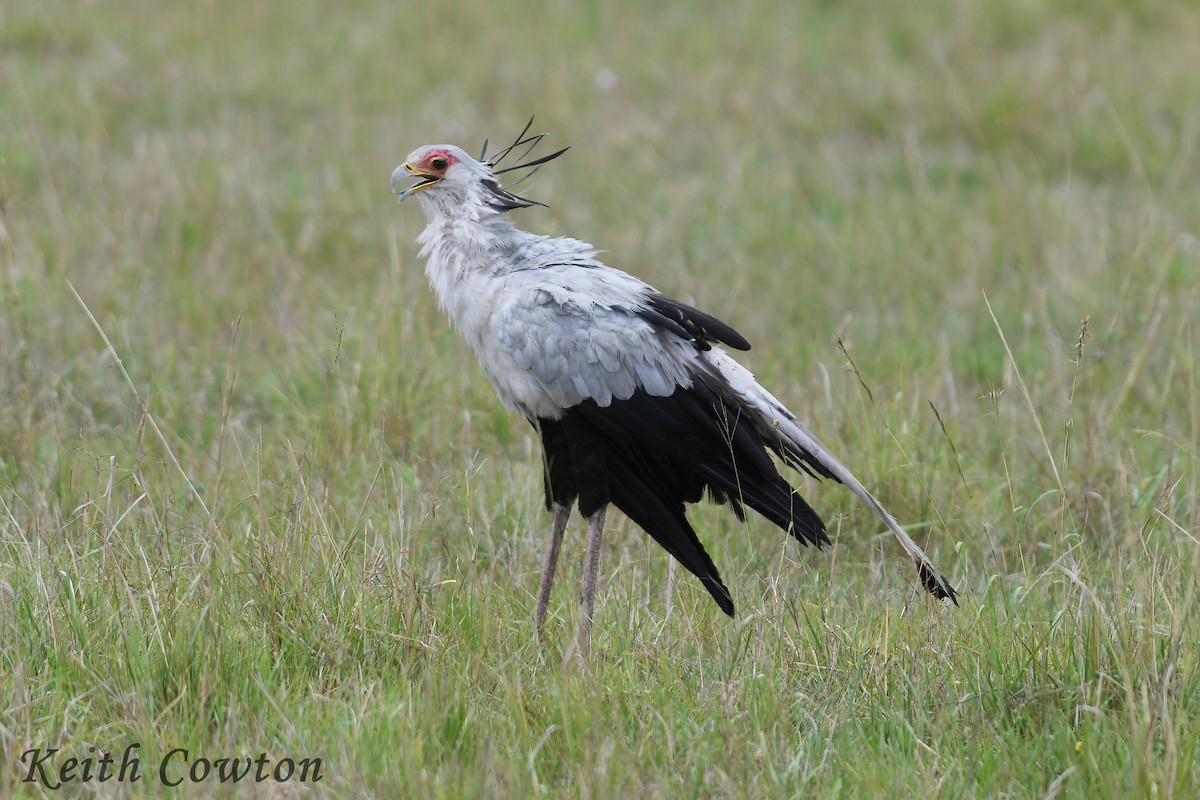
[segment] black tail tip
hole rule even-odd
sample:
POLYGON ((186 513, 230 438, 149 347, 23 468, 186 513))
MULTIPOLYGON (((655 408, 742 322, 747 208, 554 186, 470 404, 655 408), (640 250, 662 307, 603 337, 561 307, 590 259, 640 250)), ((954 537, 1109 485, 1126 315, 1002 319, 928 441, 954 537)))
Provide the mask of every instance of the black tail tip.
POLYGON ((957 593, 948 581, 928 565, 922 563, 918 568, 919 576, 924 587, 931 595, 940 600, 949 599, 957 608, 958 604, 957 593))
POLYGON ((728 589, 718 577, 714 575, 712 576, 704 576, 701 579, 707 590, 723 612, 731 618, 736 618, 734 605, 732 597, 728 589))

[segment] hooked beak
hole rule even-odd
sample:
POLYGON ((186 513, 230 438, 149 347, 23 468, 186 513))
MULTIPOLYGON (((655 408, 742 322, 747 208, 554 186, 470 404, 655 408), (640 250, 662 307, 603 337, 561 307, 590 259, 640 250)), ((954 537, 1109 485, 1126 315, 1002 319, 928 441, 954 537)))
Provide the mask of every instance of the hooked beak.
POLYGON ((399 203, 415 192, 433 185, 441 181, 441 177, 418 171, 406 162, 395 169, 391 177, 391 188, 398 196, 399 203), (397 188, 397 184, 408 178, 418 178, 417 182, 410 185, 402 190, 397 188))

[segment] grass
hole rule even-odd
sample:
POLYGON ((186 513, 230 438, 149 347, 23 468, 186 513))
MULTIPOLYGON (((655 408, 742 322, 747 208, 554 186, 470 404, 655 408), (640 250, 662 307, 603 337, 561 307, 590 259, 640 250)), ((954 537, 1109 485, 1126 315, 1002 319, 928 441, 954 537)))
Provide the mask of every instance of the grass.
POLYGON ((107 796, 1192 797, 1200 780, 1197 598, 1200 582, 1199 180, 1200 14, 1179 3, 935 3, 909 8, 853 2, 659 8, 636 3, 554 5, 534 11, 510 2, 316 4, 47 3, 0 9, 0 558, 0 796, 60 795, 22 780, 21 753, 51 746, 76 759, 140 742, 146 772, 177 746, 198 757, 322 758, 320 783, 71 784, 63 791, 107 796), (520 225, 595 241, 610 261, 729 320, 756 344, 746 362, 871 485, 963 591, 957 611, 926 601, 890 538, 839 486, 807 485, 804 494, 829 518, 837 546, 821 554, 797 548, 758 520, 743 528, 717 508, 692 513, 739 606, 731 622, 627 520, 614 521, 605 552, 592 661, 569 659, 581 566, 575 521, 544 640, 535 638, 531 611, 545 532, 537 448, 524 424, 505 413, 427 291, 413 241, 422 223, 418 209, 393 205, 386 177, 410 149, 435 140, 474 146, 513 134, 531 113, 569 155, 540 173, 528 192, 551 206, 520 213, 520 225))

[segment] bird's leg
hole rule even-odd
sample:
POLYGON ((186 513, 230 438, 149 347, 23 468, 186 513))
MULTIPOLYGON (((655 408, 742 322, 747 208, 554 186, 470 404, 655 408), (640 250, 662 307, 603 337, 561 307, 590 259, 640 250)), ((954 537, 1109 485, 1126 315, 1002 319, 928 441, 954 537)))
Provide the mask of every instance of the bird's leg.
POLYGON ((588 528, 586 544, 579 637, 581 654, 587 656, 590 644, 590 634, 593 618, 603 526, 607 507, 603 506, 587 518, 588 528))
POLYGON ((554 517, 549 541, 545 557, 541 576, 539 593, 535 615, 537 628, 540 633, 547 610, 561 544, 571 511, 571 506, 554 503, 554 517))

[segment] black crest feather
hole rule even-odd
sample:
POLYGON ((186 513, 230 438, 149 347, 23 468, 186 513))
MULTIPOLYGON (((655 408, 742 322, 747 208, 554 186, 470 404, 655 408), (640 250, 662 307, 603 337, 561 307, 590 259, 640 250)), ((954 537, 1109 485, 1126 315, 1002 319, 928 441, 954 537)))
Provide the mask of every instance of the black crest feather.
POLYGON ((503 211, 544 204, 513 193, 511 189, 523 182, 537 172, 541 166, 565 153, 570 147, 565 147, 547 155, 527 160, 546 135, 545 133, 529 134, 535 118, 531 117, 514 141, 489 159, 487 157, 488 139, 484 141, 479 160, 488 165, 496 176, 519 170, 529 170, 518 180, 504 187, 497 180, 484 184, 493 196, 489 204, 494 210, 503 211), (517 150, 521 154, 514 159, 514 163, 502 168, 498 168, 505 159, 509 158, 517 150))

